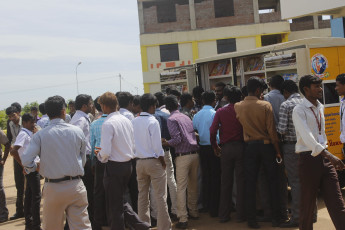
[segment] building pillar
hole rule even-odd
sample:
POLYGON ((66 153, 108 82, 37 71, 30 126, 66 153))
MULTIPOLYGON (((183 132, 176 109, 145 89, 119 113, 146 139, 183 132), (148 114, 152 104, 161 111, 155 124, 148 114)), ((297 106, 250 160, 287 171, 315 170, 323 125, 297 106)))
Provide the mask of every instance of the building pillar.
POLYGON ((142 1, 138 1, 138 10, 139 22, 140 34, 143 34, 145 32, 144 23, 144 18, 143 7, 143 3, 142 1))
POLYGON ((331 31, 332 37, 338 37, 345 38, 345 17, 343 17, 341 18, 331 19, 331 31))
POLYGON ((319 29, 318 16, 314 15, 313 17, 314 29, 319 29))
POLYGON ((253 0, 253 4, 254 18, 254 22, 256 23, 260 23, 259 10, 259 4, 258 0, 253 0))
POLYGON ((196 29, 196 20, 195 9, 194 0, 189 0, 189 5, 190 17, 191 29, 194 30, 196 29))

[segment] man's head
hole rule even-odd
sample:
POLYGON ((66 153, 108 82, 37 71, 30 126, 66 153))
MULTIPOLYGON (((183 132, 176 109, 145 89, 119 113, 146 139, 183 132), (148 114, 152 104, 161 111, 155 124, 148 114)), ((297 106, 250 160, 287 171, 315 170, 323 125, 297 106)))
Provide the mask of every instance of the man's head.
POLYGON ((104 114, 109 114, 113 112, 117 111, 118 103, 118 102, 117 98, 115 94, 110 92, 107 92, 105 93, 99 97, 98 102, 101 106, 102 110, 104 114))
POLYGON ((140 105, 143 112, 148 112, 146 113, 154 114, 155 112, 156 107, 157 103, 157 100, 155 96, 149 93, 145 93, 147 94, 142 95, 140 101, 140 105))
POLYGON ((68 108, 69 108, 71 114, 74 114, 76 111, 75 106, 75 102, 74 101, 70 101, 68 104, 68 108))
POLYGON ((306 75, 302 77, 301 77, 299 82, 299 86, 300 90, 305 97, 309 99, 322 99, 323 96, 322 81, 321 79, 315 76, 311 75, 306 75))
POLYGON ((81 94, 77 96, 75 102, 75 106, 76 110, 80 110, 87 114, 92 112, 93 102, 91 95, 81 94))
POLYGON ((217 82, 215 86, 216 100, 219 101, 223 98, 223 91, 226 85, 225 83, 221 82, 217 82))
POLYGON ((15 102, 10 105, 16 107, 18 112, 21 113, 22 107, 21 109, 21 105, 17 102, 15 102))
POLYGON ((180 100, 181 94, 178 90, 174 89, 171 89, 170 91, 170 95, 172 95, 176 96, 178 100, 180 100))
POLYGON ((269 82, 269 85, 271 90, 276 89, 280 91, 281 89, 281 87, 284 81, 284 78, 283 77, 279 75, 276 75, 272 77, 271 78, 269 82))
POLYGON ((140 102, 141 96, 139 95, 135 95, 133 99, 133 104, 132 113, 137 114, 141 112, 142 111, 140 106, 140 102))
POLYGON ((44 115, 46 114, 45 107, 44 103, 41 103, 39 106, 39 110, 43 116, 44 115))
POLYGON ((33 131, 35 127, 35 119, 33 115, 29 113, 25 113, 24 115, 23 113, 22 120, 22 126, 27 129, 31 131, 33 131))
POLYGON ((35 117, 39 116, 38 115, 38 108, 35 106, 34 106, 30 108, 31 114, 35 117))
POLYGON ((54 97, 50 97, 46 100, 44 104, 46 113, 50 119, 51 120, 57 118, 65 119, 66 113, 66 104, 64 98, 63 98, 60 96, 52 96, 54 97))
POLYGON ((128 92, 119 92, 116 94, 119 104, 120 108, 124 108, 130 111, 132 110, 133 104, 133 95, 128 92))
POLYGON ((260 98, 264 90, 265 90, 268 88, 267 85, 263 79, 256 77, 250 77, 248 81, 247 82, 247 87, 248 95, 251 96, 255 96, 258 98, 260 98))
POLYGON ((178 102, 177 97, 173 95, 170 95, 166 97, 165 100, 166 109, 170 111, 168 112, 172 112, 178 109, 178 102))
POLYGON ((242 94, 242 99, 243 99, 248 96, 248 93, 247 86, 244 86, 244 88, 243 86, 241 90, 242 94))
POLYGON ((286 82, 285 80, 281 87, 281 91, 285 99, 288 99, 292 94, 297 93, 298 93, 298 87, 296 83, 294 81, 290 80, 286 80, 286 82))
POLYGON ((160 107, 164 105, 164 102, 165 96, 162 92, 158 92, 153 95, 157 98, 157 102, 159 103, 157 103, 158 107, 160 107))
POLYGON ((214 107, 216 103, 216 96, 214 92, 212 91, 207 91, 203 93, 201 97, 202 101, 204 105, 208 105, 214 107))
POLYGON ((20 120, 20 113, 16 107, 12 106, 11 106, 6 109, 6 115, 8 116, 9 120, 11 120, 13 123, 18 124, 20 120))
POLYGON ((243 96, 241 90, 237 87, 234 86, 230 87, 228 86, 224 88, 224 97, 229 103, 234 104, 241 101, 243 96))
POLYGON ((336 90, 339 96, 345 96, 345 73, 338 75, 336 79, 336 86, 335 90, 336 90))
POLYGON ((185 93, 181 95, 180 100, 180 104, 182 108, 192 109, 194 107, 194 103, 192 95, 188 93, 185 93))
POLYGON ((204 91, 204 90, 201 86, 197 86, 193 88, 192 94, 194 98, 194 99, 197 103, 201 103, 201 96, 204 91))
POLYGON ((98 104, 98 100, 100 97, 99 95, 94 101, 94 107, 98 110, 96 111, 102 112, 102 109, 99 103, 98 104))

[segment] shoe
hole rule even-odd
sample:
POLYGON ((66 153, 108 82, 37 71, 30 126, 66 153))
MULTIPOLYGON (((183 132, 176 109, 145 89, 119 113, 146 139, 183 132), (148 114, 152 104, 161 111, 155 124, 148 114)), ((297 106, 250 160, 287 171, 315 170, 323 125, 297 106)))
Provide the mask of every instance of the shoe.
POLYGON ((157 225, 157 219, 156 219, 152 217, 151 218, 151 228, 158 226, 157 225))
POLYGON ((199 220, 199 216, 194 217, 194 216, 189 215, 189 219, 194 220, 199 220))
POLYGON ((176 214, 173 214, 173 212, 170 216, 171 221, 173 222, 177 222, 179 219, 176 214))
POLYGON ((257 222, 271 222, 272 220, 272 218, 270 217, 257 217, 256 220, 257 218, 257 222))
POLYGON ((280 228, 294 228, 299 227, 299 224, 290 220, 291 221, 285 222, 287 223, 282 223, 280 226, 280 228))
POLYGON ((221 219, 220 218, 219 223, 226 223, 230 221, 230 217, 226 217, 228 218, 221 219))
POLYGON ((15 213, 11 218, 10 216, 10 220, 15 220, 21 218, 25 217, 24 216, 24 213, 15 213))
POLYGON ((175 226, 176 228, 181 229, 187 229, 188 225, 188 222, 178 222, 175 226))
POLYGON ((248 222, 248 226, 249 228, 258 229, 260 228, 260 224, 259 226, 257 222, 248 222))
POLYGON ((274 220, 272 220, 272 227, 279 227, 280 225, 280 221, 274 220))
POLYGON ((4 219, 0 219, 0 223, 3 223, 8 221, 8 218, 2 218, 4 219))

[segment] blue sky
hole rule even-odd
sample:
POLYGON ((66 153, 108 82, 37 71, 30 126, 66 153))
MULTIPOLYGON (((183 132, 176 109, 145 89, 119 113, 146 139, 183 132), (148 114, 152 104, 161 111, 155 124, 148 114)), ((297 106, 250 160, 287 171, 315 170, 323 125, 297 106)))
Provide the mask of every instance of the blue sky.
POLYGON ((4 109, 13 102, 17 101, 23 105, 27 102, 37 101, 41 103, 48 97, 54 95, 62 95, 66 100, 75 98, 77 93, 75 76, 75 70, 78 62, 83 62, 78 68, 79 92, 89 94, 94 98, 107 91, 119 92, 119 72, 123 76, 122 89, 136 94, 138 88, 139 94, 143 93, 139 38, 139 27, 136 1, 132 0, 127 1, 113 0, 68 0, 36 0, 32 1, 22 0, 0 1, 0 109, 4 109))

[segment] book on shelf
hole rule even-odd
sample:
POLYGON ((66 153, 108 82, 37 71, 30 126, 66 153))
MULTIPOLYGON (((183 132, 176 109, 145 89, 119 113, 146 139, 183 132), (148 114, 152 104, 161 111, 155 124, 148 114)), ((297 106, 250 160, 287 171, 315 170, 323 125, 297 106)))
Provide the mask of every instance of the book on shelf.
POLYGON ((183 71, 179 73, 174 72, 174 73, 170 75, 166 74, 162 75, 161 73, 160 77, 160 82, 167 82, 180 80, 184 80, 188 79, 186 77, 186 73, 187 72, 183 71))
POLYGON ((230 74, 231 68, 230 62, 226 60, 226 61, 215 62, 209 63, 209 75, 210 77, 215 76, 226 75, 230 74))
POLYGON ((252 58, 248 58, 244 59, 245 71, 246 72, 252 71, 256 71, 263 70, 264 68, 264 62, 262 57, 254 57, 252 58))

